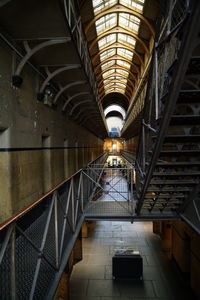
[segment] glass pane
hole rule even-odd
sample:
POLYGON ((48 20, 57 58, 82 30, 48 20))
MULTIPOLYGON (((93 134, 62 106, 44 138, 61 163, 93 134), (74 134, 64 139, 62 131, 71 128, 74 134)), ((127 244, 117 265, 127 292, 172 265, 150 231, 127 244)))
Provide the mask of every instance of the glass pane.
POLYGON ((137 34, 139 27, 140 23, 140 19, 130 14, 126 13, 119 13, 119 26, 124 27, 122 28, 127 28, 131 30, 136 32, 137 34))
POLYGON ((124 67, 128 69, 130 69, 131 65, 132 64, 130 64, 125 61, 121 60, 117 60, 117 65, 123 66, 124 67))
POLYGON ((96 15, 102 11, 112 6, 118 2, 118 0, 93 0, 94 14, 96 15))
POLYGON ((107 50, 100 54, 100 60, 101 62, 110 57, 116 54, 116 48, 112 49, 107 50))
POLYGON ((106 47, 115 42, 116 42, 116 34, 110 34, 103 38, 98 41, 98 45, 100 50, 104 48, 105 47, 106 47))
POLYGON ((102 17, 95 22, 96 26, 97 35, 99 35, 101 33, 114 27, 117 25, 117 14, 115 13, 111 14, 109 14, 102 17))
POLYGON ((121 42, 129 45, 130 47, 135 46, 136 42, 136 40, 129 35, 121 33, 119 33, 118 36, 118 42, 121 42))
POLYGON ((128 7, 140 12, 144 11, 143 10, 143 7, 145 0, 135 0, 137 1, 129 0, 120 0, 120 4, 121 4, 128 7))
POLYGON ((101 70, 104 70, 115 64, 115 60, 111 60, 107 62, 103 64, 102 64, 101 68, 103 69, 101 70))
POLYGON ((130 51, 124 48, 117 48, 117 54, 126 58, 131 61, 132 61, 133 56, 133 52, 130 51))

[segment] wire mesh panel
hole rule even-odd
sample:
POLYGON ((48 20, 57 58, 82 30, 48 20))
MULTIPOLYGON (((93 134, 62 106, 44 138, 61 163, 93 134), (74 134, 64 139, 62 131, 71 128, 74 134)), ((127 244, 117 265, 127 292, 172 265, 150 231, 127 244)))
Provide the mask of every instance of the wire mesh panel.
MULTIPOLYGON (((122 166, 116 167, 106 167, 104 166, 103 170, 98 166, 93 166, 93 170, 97 175, 100 169, 102 173, 97 182, 92 178, 90 179, 95 186, 93 194, 89 204, 85 213, 87 218, 113 218, 128 217, 133 216, 134 212, 134 208, 135 204, 133 198, 133 189, 134 185, 133 178, 133 174, 134 170, 131 164, 127 163, 122 166)), ((90 178, 90 170, 86 169, 84 175, 88 178, 90 178)))
MULTIPOLYGON (((51 192, 41 198, 38 204, 22 216, 16 217, 5 226, 0 227, 0 299, 51 299, 53 296, 63 270, 79 233, 83 220, 83 211, 88 201, 91 197, 95 184, 91 182, 88 178, 83 178, 81 170, 68 180, 61 184, 51 192)), ((88 168, 92 169, 93 164, 103 164, 107 157, 106 153, 90 164, 88 168)), ((94 181, 98 179, 100 172, 95 173, 90 170, 90 176, 94 176, 94 181)))

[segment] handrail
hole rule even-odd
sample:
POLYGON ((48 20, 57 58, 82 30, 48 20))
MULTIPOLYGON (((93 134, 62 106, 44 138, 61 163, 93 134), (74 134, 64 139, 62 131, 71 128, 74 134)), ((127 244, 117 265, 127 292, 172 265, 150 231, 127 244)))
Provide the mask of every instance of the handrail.
MULTIPOLYGON (((39 198, 32 203, 27 206, 26 207, 22 209, 11 217, 7 219, 7 220, 0 224, 0 231, 13 222, 19 219, 20 218, 32 209, 37 205, 45 198, 54 192, 65 183, 80 172, 83 170, 81 169, 80 169, 66 179, 64 180, 53 188, 44 194, 39 198)), ((106 154, 104 152, 103 154, 99 156, 88 164, 88 165, 91 164, 97 160, 102 156, 106 154)))
POLYGON ((51 299, 55 293, 58 283, 66 265, 67 261, 79 234, 85 217, 84 212, 91 195, 96 187, 94 182, 98 181, 101 176, 103 167, 107 157, 107 153, 105 152, 89 163, 89 167, 79 170, 71 176, 64 180, 27 207, 16 214, 11 218, 1 224, 0 237, 0 279, 1 283, 0 290, 0 298, 17 299, 16 298, 32 300, 36 298, 41 299, 51 299), (94 165, 99 163, 103 166, 94 173, 90 171, 94 165))

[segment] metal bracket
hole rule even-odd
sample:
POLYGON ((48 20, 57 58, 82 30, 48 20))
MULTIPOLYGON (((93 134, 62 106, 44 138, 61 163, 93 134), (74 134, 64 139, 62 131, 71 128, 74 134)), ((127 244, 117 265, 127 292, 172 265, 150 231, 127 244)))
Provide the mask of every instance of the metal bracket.
POLYGON ((82 85, 87 83, 87 81, 78 81, 70 83, 65 86, 60 88, 60 90, 56 95, 54 99, 53 104, 56 104, 57 101, 63 92, 70 88, 70 87, 78 85, 82 85))
POLYGON ((73 64, 75 65, 71 65, 59 68, 60 69, 57 69, 53 72, 51 74, 47 68, 46 72, 48 75, 46 79, 44 81, 40 89, 38 94, 37 95, 37 99, 41 101, 44 97, 44 92, 45 88, 49 83, 50 80, 59 74, 65 71, 71 70, 73 69, 77 69, 81 67, 81 65, 77 64, 73 64))
POLYGON ((153 126, 152 128, 150 124, 146 124, 144 120, 142 120, 142 124, 149 129, 155 133, 157 133, 156 129, 153 128, 153 126))
POLYGON ((18 65, 17 69, 16 69, 15 73, 12 78, 12 82, 13 86, 18 87, 20 87, 23 81, 22 77, 20 75, 23 69, 23 68, 29 59, 36 53, 40 50, 44 48, 52 45, 61 44, 71 41, 71 38, 67 37, 64 39, 58 39, 48 40, 37 45, 31 49, 29 46, 27 41, 24 41, 24 46, 27 53, 26 54, 22 59, 18 65))
POLYGON ((70 114, 71 115, 72 115, 74 110, 80 105, 86 103, 91 103, 91 100, 86 100, 84 101, 79 102, 71 109, 70 114))
POLYGON ((62 110, 64 111, 66 107, 71 101, 72 100, 77 97, 84 95, 90 95, 90 93, 88 92, 81 92, 77 93, 70 97, 69 98, 65 103, 63 106, 62 110))

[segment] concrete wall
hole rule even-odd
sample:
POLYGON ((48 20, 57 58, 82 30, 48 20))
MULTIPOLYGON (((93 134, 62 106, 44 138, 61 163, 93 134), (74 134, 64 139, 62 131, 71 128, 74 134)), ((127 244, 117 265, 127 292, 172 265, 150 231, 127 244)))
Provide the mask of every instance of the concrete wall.
POLYGON ((82 127, 67 119, 60 109, 55 110, 36 100, 38 75, 29 67, 25 67, 22 73, 23 83, 19 90, 11 86, 11 78, 13 73, 15 58, 14 54, 2 44, 0 44, 0 78, 1 82, 0 91, 0 223, 4 221, 8 218, 34 201, 43 194, 71 175, 84 165, 101 154, 103 150, 103 141, 99 139, 82 127))

